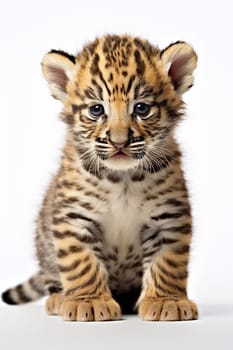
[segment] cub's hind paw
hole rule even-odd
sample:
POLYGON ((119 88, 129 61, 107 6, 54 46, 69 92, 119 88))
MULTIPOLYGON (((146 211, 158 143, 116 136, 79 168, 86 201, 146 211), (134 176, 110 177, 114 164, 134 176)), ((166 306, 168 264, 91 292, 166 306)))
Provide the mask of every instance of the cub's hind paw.
POLYGON ((54 293, 49 296, 46 301, 45 308, 48 315, 59 315, 62 313, 60 312, 63 300, 63 295, 60 293, 54 293))
POLYGON ((116 301, 111 298, 106 300, 98 299, 72 300, 68 300, 63 302, 61 312, 64 321, 96 321, 119 320, 121 317, 121 311, 120 307, 116 301))
POLYGON ((187 299, 175 300, 170 299, 162 300, 157 300, 145 299, 140 302, 139 308, 139 313, 140 317, 144 320, 151 321, 175 321, 196 320, 198 317, 198 312, 197 307, 195 303, 187 299))

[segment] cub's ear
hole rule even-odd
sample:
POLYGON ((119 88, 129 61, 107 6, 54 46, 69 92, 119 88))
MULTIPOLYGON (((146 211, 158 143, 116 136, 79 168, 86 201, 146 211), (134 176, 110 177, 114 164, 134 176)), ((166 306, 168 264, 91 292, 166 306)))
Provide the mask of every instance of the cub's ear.
POLYGON ((75 62, 75 57, 66 53, 62 51, 53 50, 46 54, 42 62, 42 70, 43 74, 49 85, 50 90, 53 97, 63 102, 65 100, 67 92, 67 84, 71 77, 74 70, 75 62))
POLYGON ((177 42, 172 44, 165 49, 161 53, 161 58, 165 66, 165 68, 172 83, 176 92, 181 95, 191 87, 193 82, 193 76, 192 74, 197 64, 197 56, 191 46, 184 42, 177 42))

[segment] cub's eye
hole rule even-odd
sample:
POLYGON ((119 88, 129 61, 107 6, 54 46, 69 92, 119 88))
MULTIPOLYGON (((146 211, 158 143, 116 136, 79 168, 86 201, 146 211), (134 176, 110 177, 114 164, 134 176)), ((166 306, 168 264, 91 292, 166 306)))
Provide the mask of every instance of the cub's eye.
POLYGON ((147 117, 150 112, 151 109, 150 106, 144 103, 137 103, 134 107, 134 113, 138 115, 139 117, 143 118, 147 117))
POLYGON ((100 116, 104 114, 104 107, 100 104, 96 104, 98 105, 94 105, 89 108, 89 114, 92 119, 97 120, 100 116))

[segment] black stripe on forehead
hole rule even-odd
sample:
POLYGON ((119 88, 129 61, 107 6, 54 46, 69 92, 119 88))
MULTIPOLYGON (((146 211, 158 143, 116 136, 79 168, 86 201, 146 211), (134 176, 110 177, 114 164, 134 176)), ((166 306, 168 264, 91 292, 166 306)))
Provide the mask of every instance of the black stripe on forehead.
MULTIPOLYGON (((90 68, 90 72, 93 76, 97 77, 95 76, 99 77, 101 81, 104 85, 110 97, 111 93, 111 92, 106 81, 105 80, 99 66, 100 57, 98 53, 95 53, 94 58, 93 56, 92 62, 90 68)), ((99 96, 101 99, 103 98, 102 93, 103 90, 101 86, 97 83, 96 79, 92 80, 92 84, 96 86, 99 96)))
POLYGON ((135 75, 132 75, 129 80, 126 91, 126 94, 128 94, 131 89, 133 83, 135 79, 135 75))
MULTIPOLYGON (((98 96, 102 101, 103 97, 103 90, 101 86, 99 85, 95 79, 91 79, 93 80, 91 81, 94 86, 95 86, 97 90, 98 96)), ((96 96, 95 97, 96 99, 96 96)))
POLYGON ((104 84, 109 96, 111 96, 111 92, 106 81, 105 80, 102 73, 100 71, 100 78, 103 83, 104 84))
POLYGON ((141 57, 140 51, 136 49, 134 52, 134 55, 137 68, 136 69, 137 74, 141 76, 144 74, 145 70, 145 63, 143 59, 141 57))
POLYGON ((151 65, 152 63, 153 65, 152 58, 158 55, 159 54, 159 50, 155 47, 151 45, 148 41, 139 39, 140 38, 135 38, 134 41, 135 46, 140 50, 143 51, 147 58, 151 65))
POLYGON ((95 75, 99 73, 100 69, 99 71, 99 65, 98 65, 100 58, 98 53, 95 53, 94 58, 93 56, 92 62, 90 68, 90 70, 91 74, 95 75))

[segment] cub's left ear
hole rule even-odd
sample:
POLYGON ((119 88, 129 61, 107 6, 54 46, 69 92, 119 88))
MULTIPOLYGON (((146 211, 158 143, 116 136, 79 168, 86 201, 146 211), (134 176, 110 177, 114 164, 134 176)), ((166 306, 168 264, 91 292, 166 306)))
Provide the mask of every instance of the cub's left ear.
POLYGON ((42 71, 44 76, 48 83, 52 96, 60 101, 64 102, 67 94, 67 84, 71 78, 74 70, 75 64, 75 57, 66 53, 62 51, 53 50, 46 54, 42 62, 42 71))
POLYGON ((177 42, 172 44, 165 49, 161 52, 161 58, 164 64, 169 77, 173 85, 175 90, 178 94, 182 94, 186 91, 192 86, 193 80, 193 71, 196 67, 197 63, 197 56, 191 46, 184 42, 177 42))

